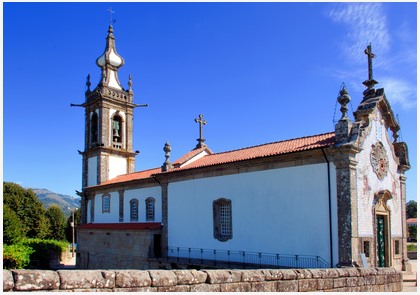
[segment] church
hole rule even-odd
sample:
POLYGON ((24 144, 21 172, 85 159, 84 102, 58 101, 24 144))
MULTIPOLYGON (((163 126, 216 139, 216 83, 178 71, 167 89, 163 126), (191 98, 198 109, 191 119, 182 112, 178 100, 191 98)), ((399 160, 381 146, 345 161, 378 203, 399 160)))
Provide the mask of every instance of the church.
POLYGON ((105 51, 95 62, 102 72, 98 85, 92 89, 89 75, 86 84, 85 102, 77 106, 85 108, 85 151, 79 151, 83 159, 81 202, 82 221, 77 230, 78 236, 77 269, 111 268, 134 269, 192 267, 212 267, 327 268, 360 266, 385 267, 391 266, 401 271, 409 267, 406 250, 407 238, 405 210, 406 198, 406 171, 410 169, 407 144, 398 140, 399 126, 383 89, 376 89, 372 73, 373 52, 370 44, 365 51, 368 62, 368 79, 362 83, 367 87, 351 121, 348 114, 349 93, 343 85, 337 100, 340 105, 341 117, 331 132, 258 145, 224 152, 213 152, 202 137, 202 129, 206 122, 202 113, 195 119, 200 131, 197 145, 178 159, 171 159, 171 145, 167 142, 163 147, 162 158, 167 158, 161 166, 142 171, 134 171, 137 152, 133 151, 133 110, 141 105, 135 104, 131 75, 126 89, 122 87, 118 75, 119 68, 124 65, 124 60, 116 51, 113 27, 109 26, 105 51))

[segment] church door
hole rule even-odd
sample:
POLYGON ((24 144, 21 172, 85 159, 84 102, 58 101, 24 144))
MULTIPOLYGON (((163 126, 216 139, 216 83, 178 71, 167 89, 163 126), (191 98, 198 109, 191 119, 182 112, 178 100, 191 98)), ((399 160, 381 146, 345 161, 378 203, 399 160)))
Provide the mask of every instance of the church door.
POLYGON ((392 197, 389 191, 380 191, 375 195, 376 203, 374 207, 374 217, 373 215, 374 228, 376 232, 374 236, 376 239, 376 267, 387 267, 391 266, 391 258, 390 239, 391 235, 390 230, 390 217, 391 213, 389 208, 387 205, 387 200, 391 199, 392 197))
POLYGON ((380 267, 385 267, 386 250, 385 245, 386 238, 385 235, 386 235, 385 230, 385 219, 383 215, 378 215, 377 218, 377 258, 378 262, 377 266, 380 267))

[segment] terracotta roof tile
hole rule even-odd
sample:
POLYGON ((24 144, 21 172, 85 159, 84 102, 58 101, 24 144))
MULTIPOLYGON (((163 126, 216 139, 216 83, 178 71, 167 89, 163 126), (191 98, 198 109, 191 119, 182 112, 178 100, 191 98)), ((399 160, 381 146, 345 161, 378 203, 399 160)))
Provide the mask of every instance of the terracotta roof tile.
MULTIPOLYGON (((290 153, 332 146, 335 142, 335 132, 323 134, 275 142, 236 150, 207 155, 183 167, 172 170, 163 173, 160 167, 128 174, 118 176, 100 185, 92 187, 100 187, 106 185, 126 182, 149 178, 156 174, 173 173, 177 171, 210 166, 247 160, 258 158, 290 153)), ((174 162, 180 165, 206 149, 206 147, 195 150, 189 152, 174 162)), ((207 148, 210 152, 212 151, 207 148)))
POLYGON ((97 185, 99 186, 117 183, 126 182, 140 179, 144 179, 149 178, 154 174, 160 173, 161 172, 161 168, 159 166, 158 168, 154 168, 146 170, 136 172, 127 174, 120 175, 101 184, 102 185, 97 185))
POLYGON ((258 158, 264 157, 284 154, 313 149, 332 146, 335 141, 335 133, 329 133, 288 140, 265 144, 257 146, 240 149, 226 152, 208 155, 193 162, 192 163, 174 171, 210 166, 258 158))

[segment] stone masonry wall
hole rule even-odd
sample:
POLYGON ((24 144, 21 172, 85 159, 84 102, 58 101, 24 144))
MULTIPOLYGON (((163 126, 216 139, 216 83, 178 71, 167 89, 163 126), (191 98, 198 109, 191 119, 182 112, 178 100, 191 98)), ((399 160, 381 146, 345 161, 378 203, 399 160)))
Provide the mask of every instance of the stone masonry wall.
POLYGON ((3 270, 3 291, 71 291, 78 292, 83 291, 144 292, 148 291, 167 292, 244 292, 248 291, 265 292, 297 292, 318 291, 373 292, 397 292, 402 290, 402 273, 392 268, 372 268, 368 269, 348 268, 333 269, 243 270, 60 270, 56 271, 38 270, 3 270))

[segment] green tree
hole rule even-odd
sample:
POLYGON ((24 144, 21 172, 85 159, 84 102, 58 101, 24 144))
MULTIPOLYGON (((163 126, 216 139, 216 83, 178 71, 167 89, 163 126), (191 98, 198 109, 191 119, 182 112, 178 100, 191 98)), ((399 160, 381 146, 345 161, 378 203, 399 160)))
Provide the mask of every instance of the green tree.
POLYGON ((23 188, 17 184, 9 182, 3 182, 3 205, 7 205, 16 215, 20 221, 23 234, 27 237, 32 238, 45 238, 49 233, 49 221, 45 215, 45 210, 42 203, 38 199, 36 195, 32 190, 28 190, 23 188))
POLYGON ((3 208, 3 243, 7 245, 10 245, 18 242, 24 237, 24 233, 23 231, 21 222, 15 212, 8 207, 10 206, 4 205, 3 208))
POLYGON ((417 216, 417 202, 413 200, 410 200, 410 201, 406 203, 406 218, 416 218, 417 216))
POLYGON ((45 214, 49 221, 50 225, 50 233, 47 237, 47 238, 57 240, 65 240, 65 236, 66 220, 65 216, 62 210, 57 205, 53 205, 47 209, 45 214))

